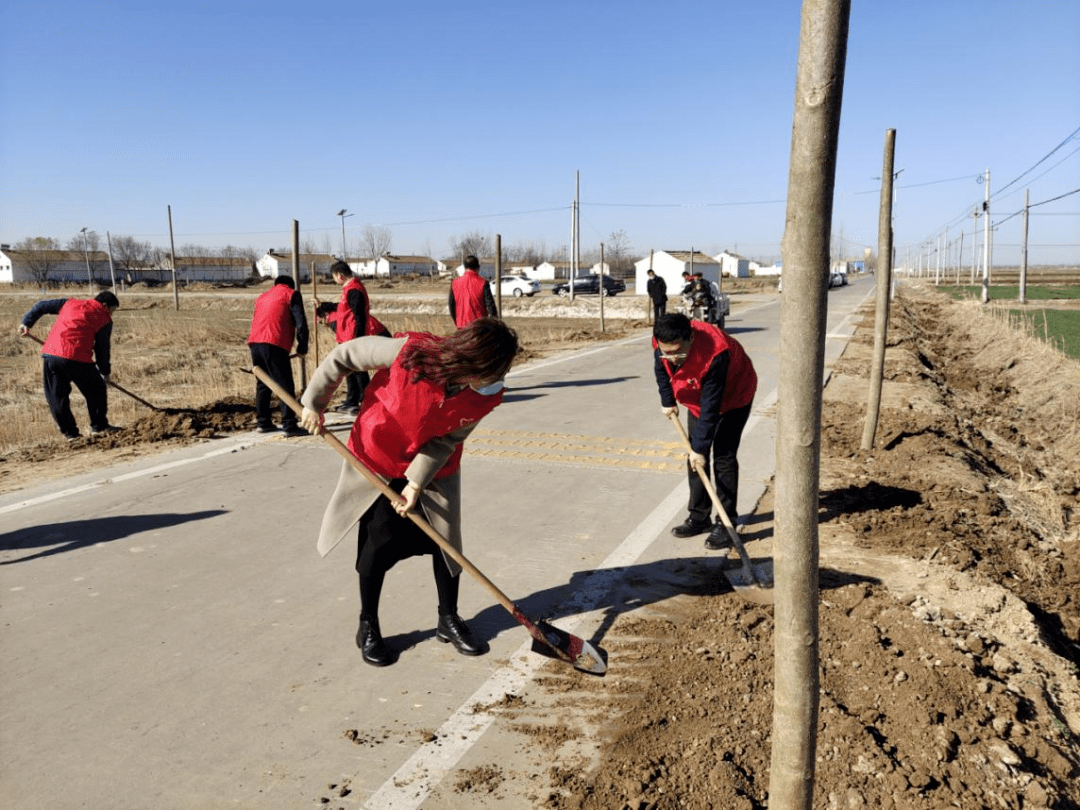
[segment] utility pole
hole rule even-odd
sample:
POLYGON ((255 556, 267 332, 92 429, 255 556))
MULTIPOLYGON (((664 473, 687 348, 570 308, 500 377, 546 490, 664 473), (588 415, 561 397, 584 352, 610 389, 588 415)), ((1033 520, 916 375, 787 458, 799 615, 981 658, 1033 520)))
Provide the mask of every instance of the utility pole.
POLYGON ((973 213, 973 236, 972 261, 970 279, 970 286, 975 286, 975 281, 976 267, 978 251, 977 244, 978 223, 979 211, 977 207, 973 213))
POLYGON ((1025 189, 1025 203, 1023 217, 1023 230, 1020 279, 1019 288, 1019 303, 1026 303, 1027 266, 1028 264, 1028 236, 1029 214, 1029 189, 1025 189))
POLYGON ((956 285, 960 287, 960 276, 963 259, 962 253, 963 253, 964 232, 961 229, 959 248, 956 271, 956 285))
POLYGON ((172 218, 171 211, 171 205, 167 205, 168 214, 170 241, 171 271, 174 294, 174 310, 179 311, 180 307, 179 300, 175 249, 172 218))
POLYGON ((114 293, 116 289, 115 271, 111 243, 111 236, 109 231, 106 232, 109 259, 111 283, 114 293))
POLYGON ((990 209, 989 205, 990 195, 990 171, 988 167, 985 172, 985 194, 983 206, 984 222, 984 244, 982 290, 981 302, 985 304, 989 302, 990 268, 989 258, 990 254, 990 209))
POLYGON ((497 316, 502 318, 503 310, 501 291, 502 267, 501 234, 495 234, 495 295, 497 316))
POLYGON ((604 307, 604 300, 606 296, 606 288, 604 284, 605 277, 604 272, 604 244, 600 243, 600 280, 599 296, 600 300, 599 307, 601 334, 605 332, 604 307))

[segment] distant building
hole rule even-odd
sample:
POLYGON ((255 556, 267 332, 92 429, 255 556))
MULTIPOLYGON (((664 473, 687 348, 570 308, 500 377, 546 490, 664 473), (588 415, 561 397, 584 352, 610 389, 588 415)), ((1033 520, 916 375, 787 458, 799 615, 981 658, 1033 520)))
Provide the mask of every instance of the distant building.
MULTIPOLYGON (((214 283, 237 283, 249 281, 256 277, 255 267, 250 260, 242 257, 178 256, 176 260, 176 277, 178 282, 185 283, 199 282, 214 283)), ((169 284, 172 280, 171 257, 164 255, 159 266, 127 273, 134 281, 155 281, 169 284)))
POLYGON ((402 256, 387 254, 376 260, 355 261, 349 263, 355 274, 362 277, 387 277, 409 275, 431 276, 439 273, 439 267, 440 263, 427 256, 402 256))
MULTIPOLYGON (((256 261, 255 266, 259 276, 263 278, 276 278, 282 275, 293 276, 292 255, 277 253, 272 247, 267 253, 256 261)), ((293 279, 302 283, 310 282, 312 266, 314 264, 316 273, 320 276, 329 276, 331 266, 338 258, 328 254, 301 253, 300 252, 298 261, 300 279, 293 279)))
MULTIPOLYGON (((677 295, 681 292, 684 282, 682 272, 701 273, 705 280, 720 284, 720 264, 713 258, 699 251, 661 251, 653 252, 651 266, 657 276, 665 280, 669 295, 677 295)), ((647 272, 650 268, 650 257, 647 256, 635 263, 635 290, 645 291, 648 279, 647 272)))
POLYGON ((2 244, 0 248, 0 283, 33 284, 58 283, 88 283, 90 275, 104 281, 106 285, 110 284, 108 254, 101 251, 84 252, 54 249, 26 251, 13 249, 9 244, 2 244), (91 270, 88 275, 87 266, 89 260, 91 270))
POLYGON ((745 278, 750 276, 750 260, 729 251, 724 251, 713 257, 720 265, 722 275, 726 277, 745 278))

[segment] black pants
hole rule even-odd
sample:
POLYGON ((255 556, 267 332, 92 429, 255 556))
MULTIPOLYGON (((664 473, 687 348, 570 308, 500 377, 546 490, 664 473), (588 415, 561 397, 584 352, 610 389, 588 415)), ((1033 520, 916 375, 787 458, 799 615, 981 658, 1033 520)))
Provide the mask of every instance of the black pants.
MULTIPOLYGON (((737 455, 743 431, 750 415, 752 404, 741 408, 731 410, 722 414, 714 437, 710 453, 706 453, 705 473, 709 475, 710 457, 714 475, 715 486, 720 502, 733 524, 737 517, 737 504, 739 467, 737 455)), ((712 503, 709 493, 694 467, 688 463, 688 475, 690 496, 688 507, 691 519, 697 522, 711 521, 712 503)), ((693 414, 688 412, 688 432, 692 436, 697 420, 693 414)))
MULTIPOLYGON (((254 343, 249 345, 253 365, 263 369, 269 376, 291 396, 295 396, 294 383, 291 362, 288 351, 272 344, 264 343, 254 343)), ((273 420, 271 408, 273 391, 260 380, 256 380, 255 407, 258 427, 273 427, 273 420)), ((298 417, 284 401, 280 404, 282 427, 289 429, 297 426, 298 417)))
POLYGON ((47 355, 43 357, 43 379, 45 395, 52 415, 61 432, 68 437, 79 437, 79 429, 70 407, 70 396, 72 384, 76 386, 86 400, 91 429, 100 430, 108 428, 107 407, 107 387, 95 364, 47 355))
POLYGON ((370 375, 367 371, 350 373, 346 377, 346 400, 341 404, 358 407, 362 400, 364 391, 370 380, 370 375))
MULTIPOLYGON (((412 556, 431 555, 434 577, 439 601, 438 610, 440 616, 457 613, 460 578, 452 575, 443 557, 441 549, 410 519, 399 516, 387 498, 381 495, 360 520, 356 565, 359 581, 361 616, 377 619, 379 602, 386 573, 398 562, 412 556)), ((392 489, 400 493, 407 483, 406 479, 396 479, 389 482, 392 489)))
POLYGON ((662 316, 666 314, 666 307, 667 303, 666 300, 662 301, 657 301, 653 300, 653 319, 654 323, 662 316))

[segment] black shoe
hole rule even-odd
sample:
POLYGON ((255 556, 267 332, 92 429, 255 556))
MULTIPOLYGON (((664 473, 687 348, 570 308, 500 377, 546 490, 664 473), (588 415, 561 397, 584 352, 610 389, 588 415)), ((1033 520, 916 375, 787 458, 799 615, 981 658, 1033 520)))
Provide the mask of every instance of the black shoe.
POLYGON ((112 425, 106 425, 106 426, 98 428, 91 427, 90 433, 95 436, 118 432, 122 430, 120 427, 112 425))
POLYGON ((284 428, 284 433, 286 437, 304 437, 312 435, 305 429, 297 424, 284 428))
POLYGON ((705 548, 711 550, 722 550, 732 547, 733 544, 725 526, 721 523, 717 523, 706 539, 704 545, 705 548))
POLYGON ((359 407, 352 404, 344 403, 337 406, 333 409, 336 412, 354 416, 359 413, 359 407))
POLYGON ((384 642, 381 635, 377 619, 369 619, 361 617, 356 637, 356 643, 362 654, 363 660, 370 665, 380 667, 391 665, 396 662, 398 657, 397 653, 384 642))
POLYGON ((444 643, 452 643, 458 652, 464 655, 471 656, 481 655, 486 649, 474 639, 466 624, 455 612, 454 614, 440 616, 436 633, 437 640, 444 643))
POLYGON ((687 538, 696 536, 708 532, 713 528, 713 524, 708 521, 699 522, 689 518, 684 523, 674 527, 671 530, 672 535, 678 538, 687 538))
POLYGON ((277 432, 281 429, 279 427, 273 424, 267 425, 259 425, 256 430, 260 433, 270 433, 277 432))

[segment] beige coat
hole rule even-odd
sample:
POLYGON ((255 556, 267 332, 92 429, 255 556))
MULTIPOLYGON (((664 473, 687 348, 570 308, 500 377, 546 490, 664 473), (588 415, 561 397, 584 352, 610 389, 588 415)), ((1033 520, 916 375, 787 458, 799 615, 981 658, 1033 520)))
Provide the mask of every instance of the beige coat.
MULTIPOLYGON (((437 480, 435 476, 452 454, 456 446, 466 439, 477 422, 426 443, 406 469, 406 478, 422 489, 418 505, 430 525, 458 551, 462 550, 460 502, 460 472, 437 480)), ((323 413, 338 386, 347 374, 358 371, 371 371, 390 367, 407 339, 366 336, 339 344, 318 367, 300 401, 307 408, 323 413)), ((347 462, 343 464, 337 486, 324 513, 318 541, 318 552, 324 556, 355 529, 360 519, 380 495, 379 491, 347 462)), ((455 576, 460 572, 460 567, 444 554, 448 566, 455 576)))

